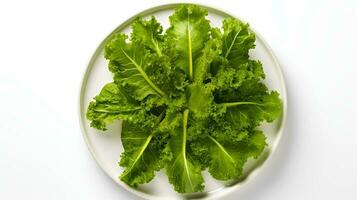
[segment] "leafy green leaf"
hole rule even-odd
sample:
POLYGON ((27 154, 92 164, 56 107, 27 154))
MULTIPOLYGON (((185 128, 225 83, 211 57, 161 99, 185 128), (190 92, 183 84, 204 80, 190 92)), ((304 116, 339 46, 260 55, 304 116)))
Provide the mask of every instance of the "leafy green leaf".
POLYGON ((133 100, 125 94, 125 91, 114 83, 110 83, 105 85, 101 91, 99 95, 97 95, 94 99, 89 105, 87 111, 87 119, 91 121, 91 126, 96 128, 100 130, 106 130, 106 125, 111 123, 115 120, 120 119, 129 119, 140 113, 140 107, 137 102, 133 100))
POLYGON ((168 105, 168 107, 166 110, 165 116, 158 128, 161 132, 171 132, 172 130, 176 130, 182 123, 182 112, 186 105, 186 97, 184 96, 179 97, 181 98, 172 99, 168 105))
POLYGON ((173 62, 184 71, 188 76, 190 80, 193 80, 194 64, 196 60, 200 55, 205 43, 209 38, 209 34, 210 28, 209 21, 204 17, 208 14, 206 10, 198 6, 194 5, 184 5, 177 8, 172 16, 170 16, 170 21, 171 27, 167 30, 166 34, 168 46, 170 47, 170 51, 173 51, 176 58, 173 62))
POLYGON ((237 179, 241 176, 243 169, 245 163, 249 157, 257 157, 263 150, 266 145, 265 137, 262 133, 258 131, 254 131, 252 135, 247 139, 236 144, 227 142, 223 144, 211 136, 208 136, 211 143, 209 143, 209 149, 211 160, 210 164, 209 169, 210 174, 215 178, 219 180, 224 180, 237 179))
POLYGON ((152 82, 151 78, 147 75, 146 69, 150 63, 150 55, 148 51, 141 45, 134 42, 130 43, 126 43, 127 36, 122 34, 118 34, 106 45, 105 54, 106 58, 110 60, 112 64, 112 69, 115 65, 116 78, 122 85, 127 85, 132 88, 132 93, 133 91, 135 99, 141 100, 150 95, 158 95, 162 97, 166 95, 156 84, 152 82))
POLYGON ((271 93, 261 97, 258 99, 249 101, 229 102, 218 104, 218 107, 221 107, 222 110, 226 110, 225 118, 224 119, 229 121, 233 125, 234 125, 238 128, 244 128, 248 126, 259 126, 260 122, 264 120, 268 122, 271 122, 277 118, 281 113, 281 103, 279 98, 279 94, 273 90, 271 93))
POLYGON ((214 76, 212 81, 214 85, 215 85, 217 89, 236 89, 240 87, 244 82, 251 81, 258 81, 265 78, 265 74, 262 67, 262 63, 258 61, 250 60, 245 63, 240 65, 241 66, 237 69, 233 68, 226 68, 219 70, 215 76, 214 76))
POLYGON ((223 41, 223 46, 222 53, 224 57, 229 60, 229 65, 238 67, 241 64, 246 62, 249 57, 248 53, 249 49, 255 48, 255 35, 249 29, 249 25, 244 23, 237 19, 231 18, 226 18, 223 22, 223 28, 224 32, 222 37, 223 41))
POLYGON ((157 53, 158 56, 162 56, 162 48, 163 36, 161 35, 162 31, 162 27, 153 16, 150 20, 144 20, 140 18, 134 21, 133 25, 131 26, 133 27, 132 38, 133 41, 141 42, 145 46, 149 48, 153 51, 157 53))
POLYGON ((220 55, 222 46, 222 42, 220 40, 216 39, 212 39, 208 41, 207 41, 203 49, 202 50, 201 55, 195 60, 193 72, 194 76, 194 80, 196 83, 200 83, 204 82, 207 78, 208 74, 210 71, 210 66, 214 60, 218 60, 220 55))
POLYGON ((211 159, 211 162, 209 167, 209 171, 211 175, 215 178, 219 180, 226 180, 239 178, 242 173, 244 163, 246 162, 246 157, 240 153, 236 145, 223 145, 211 136, 209 136, 210 143, 209 148, 210 155, 211 159))
POLYGON ((212 89, 208 86, 199 84, 192 84, 187 87, 188 98, 188 103, 187 105, 190 110, 194 113, 196 117, 207 117, 209 114, 210 109, 214 98, 212 93, 212 89))
POLYGON ((185 109, 183 116, 182 128, 174 130, 172 134, 172 137, 169 142, 167 147, 167 151, 171 158, 166 164, 165 169, 170 182, 174 187, 177 192, 184 193, 195 192, 203 190, 203 178, 201 174, 200 168, 188 157, 187 152, 187 126, 189 111, 185 109))
POLYGON ((120 175, 120 179, 129 185, 135 187, 141 184, 146 183, 150 181, 154 178, 155 171, 160 169, 161 165, 160 156, 162 149, 152 141, 155 133, 154 131, 128 122, 123 122, 122 127, 122 131, 121 138, 125 151, 122 153, 120 163, 121 166, 126 168, 122 174, 120 175))

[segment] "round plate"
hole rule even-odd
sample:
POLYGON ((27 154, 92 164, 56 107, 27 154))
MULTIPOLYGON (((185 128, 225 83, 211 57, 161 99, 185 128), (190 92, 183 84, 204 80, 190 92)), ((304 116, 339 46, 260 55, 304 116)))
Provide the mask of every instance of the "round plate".
MULTIPOLYGON (((155 178, 150 183, 140 186, 135 189, 128 186, 117 178, 123 169, 118 166, 118 161, 123 150, 120 138, 121 128, 121 122, 118 121, 109 126, 105 134, 101 134, 98 130, 91 128, 85 116, 87 107, 89 103, 105 84, 112 81, 112 76, 107 67, 108 62, 104 59, 103 52, 104 46, 109 37, 117 32, 130 33, 130 26, 134 19, 139 16, 144 18, 154 15, 166 30, 169 25, 168 17, 172 14, 174 9, 181 4, 170 4, 152 8, 144 11, 127 20, 116 28, 99 46, 92 57, 86 70, 82 82, 80 94, 80 121, 84 139, 90 151, 97 162, 104 171, 116 182, 130 192, 146 199, 184 199, 197 198, 209 199, 224 195, 239 188, 250 180, 261 170, 263 165, 276 149, 284 126, 286 111, 287 100, 284 79, 279 65, 273 53, 269 47, 259 34, 255 30, 256 38, 256 48, 250 52, 251 58, 260 60, 263 64, 264 69, 267 78, 264 81, 270 89, 278 91, 283 102, 283 113, 281 117, 273 123, 269 124, 263 124, 261 128, 267 137, 268 146, 258 159, 250 159, 244 168, 244 172, 242 178, 236 181, 225 182, 214 180, 207 172, 203 172, 206 187, 204 192, 182 195, 175 192, 169 183, 167 177, 162 171, 158 172, 155 178)), ((233 16, 222 11, 200 5, 209 11, 208 17, 213 27, 221 27, 221 23, 224 18, 233 16)))

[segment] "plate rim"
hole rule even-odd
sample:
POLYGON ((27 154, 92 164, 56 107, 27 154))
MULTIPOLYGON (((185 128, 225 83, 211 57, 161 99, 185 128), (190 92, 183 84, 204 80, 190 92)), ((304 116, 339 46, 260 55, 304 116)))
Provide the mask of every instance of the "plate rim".
MULTIPOLYGON (((85 113, 82 102, 84 102, 83 98, 88 79, 88 75, 92 68, 96 58, 100 53, 99 49, 103 48, 109 38, 115 33, 131 24, 133 20, 140 16, 149 15, 161 10, 174 9, 180 5, 191 4, 197 5, 206 9, 210 12, 226 17, 232 17, 245 22, 241 17, 226 11, 222 9, 218 9, 206 4, 196 3, 166 3, 162 4, 158 4, 147 9, 138 12, 132 16, 124 20, 100 42, 97 46, 93 54, 92 53, 82 75, 79 87, 78 109, 77 109, 82 136, 87 148, 97 164, 111 180, 126 190, 126 191, 144 199, 153 199, 154 196, 134 189, 122 182, 112 176, 97 156, 92 147, 87 136, 87 133, 84 127, 86 122, 86 118, 83 119, 83 113, 85 113)), ((280 119, 278 131, 275 139, 271 147, 271 152, 264 161, 260 165, 256 167, 246 176, 244 180, 240 181, 229 187, 224 187, 227 191, 223 194, 215 190, 206 193, 210 194, 204 197, 200 197, 197 199, 211 199, 224 196, 224 195, 237 191, 245 185, 252 182, 259 173, 264 170, 265 166, 271 162, 271 159, 280 143, 283 134, 285 129, 287 114, 288 97, 286 87, 286 82, 282 68, 277 58, 272 49, 260 33, 250 26, 249 28, 253 31, 257 38, 262 42, 263 46, 269 54, 273 61, 280 80, 282 84, 280 92, 284 101, 282 103, 282 115, 280 119)), ((162 200, 168 198, 162 197, 155 197, 155 199, 162 200)), ((185 194, 177 194, 186 199, 185 194)))

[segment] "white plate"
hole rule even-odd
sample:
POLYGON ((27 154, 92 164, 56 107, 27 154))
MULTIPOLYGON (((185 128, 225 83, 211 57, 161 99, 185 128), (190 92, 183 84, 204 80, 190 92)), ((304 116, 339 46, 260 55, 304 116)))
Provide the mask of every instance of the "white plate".
MULTIPOLYGON (((97 162, 104 171, 116 182, 122 187, 139 196, 151 200, 156 199, 169 200, 167 199, 198 198, 210 199, 223 196, 229 192, 239 189, 242 185, 247 183, 259 171, 261 171, 263 165, 276 149, 283 130, 285 120, 287 100, 284 79, 279 65, 273 53, 269 47, 259 34, 255 30, 256 38, 256 48, 249 53, 253 59, 258 59, 262 62, 266 76, 265 82, 270 89, 276 90, 280 93, 283 104, 283 113, 281 117, 272 124, 265 124, 261 127, 267 137, 268 146, 263 153, 261 157, 256 160, 252 159, 246 164, 242 179, 234 182, 225 182, 217 181, 210 177, 207 172, 203 172, 206 187, 204 192, 187 195, 177 194, 169 183, 166 176, 162 171, 158 172, 154 180, 147 184, 143 185, 136 189, 129 187, 117 178, 123 169, 117 166, 118 161, 123 150, 120 138, 121 128, 121 122, 118 121, 109 126, 105 134, 101 134, 98 130, 91 128, 85 116, 87 107, 89 103, 105 84, 112 81, 112 74, 108 71, 107 62, 103 56, 103 48, 107 40, 113 33, 120 32, 130 33, 130 23, 138 16, 147 17, 154 15, 160 21, 164 28, 168 28, 168 17, 179 4, 170 4, 152 8, 144 11, 124 22, 109 35, 99 46, 92 57, 87 68, 82 82, 80 94, 80 122, 84 139, 90 151, 97 162)), ((211 22, 211 26, 221 27, 221 22, 225 17, 232 16, 226 13, 209 7, 204 6, 209 12, 208 18, 211 22)))

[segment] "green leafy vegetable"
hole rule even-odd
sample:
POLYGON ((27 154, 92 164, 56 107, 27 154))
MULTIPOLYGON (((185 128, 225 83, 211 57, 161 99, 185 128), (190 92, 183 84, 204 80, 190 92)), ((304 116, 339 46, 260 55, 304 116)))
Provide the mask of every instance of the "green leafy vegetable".
POLYGON ((242 173, 243 167, 245 163, 249 157, 256 157, 260 155, 266 145, 265 141, 265 137, 262 133, 255 131, 251 131, 250 136, 239 142, 229 141, 220 142, 219 140, 211 136, 208 136, 211 143, 208 142, 210 156, 212 160, 209 167, 209 171, 211 175, 215 178, 219 180, 223 180, 238 179, 242 173))
POLYGON ((107 44, 106 49, 106 58, 111 61, 113 68, 114 66, 117 68, 116 73, 117 79, 122 85, 131 87, 135 99, 142 100, 149 95, 158 95, 162 97, 166 96, 165 92, 164 92, 153 82, 149 76, 146 71, 150 64, 150 52, 146 49, 140 43, 134 42, 130 43, 126 43, 127 36, 122 34, 118 34, 107 44))
POLYGON ((194 163, 189 157, 187 153, 187 129, 189 113, 189 110, 186 109, 183 114, 182 121, 182 126, 178 129, 172 131, 172 137, 168 143, 167 152, 171 154, 170 157, 171 158, 166 164, 165 168, 170 181, 174 186, 175 190, 182 193, 201 191, 203 188, 203 179, 201 175, 201 171, 199 167, 194 165, 194 163))
POLYGON ((88 108, 87 117, 91 122, 91 126, 96 128, 100 130, 106 130, 106 125, 111 123, 117 119, 122 119, 129 120, 134 116, 138 118, 139 113, 141 113, 141 109, 138 103, 131 99, 131 97, 125 94, 125 91, 121 87, 121 86, 114 83, 110 83, 105 85, 100 94, 95 97, 95 101, 91 102, 88 108))
POLYGON ((136 186, 140 184, 146 183, 150 181, 154 178, 154 171, 160 169, 160 154, 162 150, 159 145, 153 142, 152 141, 156 131, 143 127, 124 121, 121 135, 122 141, 125 151, 122 155, 120 162, 120 165, 126 168, 122 174, 121 173, 120 179, 124 181, 131 186, 136 186))
POLYGON ((234 67, 239 67, 240 64, 247 62, 249 57, 248 53, 249 49, 256 47, 254 43, 255 41, 255 36, 249 29, 248 24, 245 24, 240 21, 230 18, 228 18, 223 21, 223 27, 224 33, 222 37, 223 43, 222 53, 225 59, 227 59, 230 65, 234 67))
POLYGON ((166 34, 167 40, 166 40, 170 47, 170 50, 175 54, 176 58, 174 61, 176 65, 186 72, 186 73, 191 81, 193 78, 194 68, 194 64, 199 55, 200 55, 205 43, 209 38, 209 34, 210 28, 209 21, 204 17, 208 14, 207 10, 206 10, 197 6, 183 6, 178 8, 175 12, 170 18, 171 27, 167 30, 166 34))
POLYGON ((107 125, 116 120, 123 120, 121 138, 124 149, 119 164, 125 169, 119 178, 133 188, 149 182, 155 177, 155 172, 162 169, 166 172, 169 181, 177 192, 183 193, 198 192, 204 190, 204 180, 201 174, 206 169, 215 178, 219 180, 240 179, 244 166, 249 158, 258 158, 267 145, 266 138, 258 126, 265 122, 271 123, 280 116, 282 108, 278 92, 269 90, 262 80, 266 77, 261 62, 249 58, 249 50, 255 47, 255 36, 247 24, 233 18, 224 19, 222 28, 210 27, 207 10, 198 6, 186 4, 178 7, 170 17, 170 26, 165 32, 154 16, 149 19, 138 18, 134 21, 130 37, 121 33, 115 34, 107 43, 105 49, 105 57, 109 62, 109 69, 113 74, 113 82, 107 84, 88 106, 87 117, 92 127, 101 130, 106 130, 107 125))
POLYGON ((154 17, 152 17, 151 20, 145 21, 141 19, 140 18, 135 21, 132 26, 133 28, 132 40, 137 40, 135 41, 140 42, 153 51, 157 53, 158 56, 162 56, 162 46, 163 38, 161 34, 162 32, 162 28, 160 24, 158 23, 154 17))

